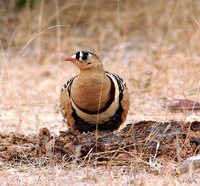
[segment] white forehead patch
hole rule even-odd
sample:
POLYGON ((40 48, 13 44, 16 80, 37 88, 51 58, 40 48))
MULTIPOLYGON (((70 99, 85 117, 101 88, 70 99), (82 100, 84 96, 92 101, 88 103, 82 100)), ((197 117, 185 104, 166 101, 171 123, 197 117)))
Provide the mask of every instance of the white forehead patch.
POLYGON ((76 58, 76 54, 72 55, 71 57, 75 59, 76 58))

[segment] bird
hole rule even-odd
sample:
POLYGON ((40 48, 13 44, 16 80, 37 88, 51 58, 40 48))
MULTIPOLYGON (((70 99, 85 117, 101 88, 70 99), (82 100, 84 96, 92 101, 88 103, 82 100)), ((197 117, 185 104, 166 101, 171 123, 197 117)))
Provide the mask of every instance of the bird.
POLYGON ((60 100, 60 106, 61 112, 67 124, 69 131, 82 133, 87 132, 91 132, 96 130, 101 131, 112 131, 116 130, 125 123, 126 118, 129 110, 130 104, 130 95, 128 89, 124 80, 119 76, 113 73, 104 70, 104 67, 102 61, 97 54, 93 52, 84 50, 83 51, 79 51, 73 55, 65 58, 65 61, 74 63, 78 68, 80 72, 78 75, 72 77, 65 83, 61 89, 60 100))

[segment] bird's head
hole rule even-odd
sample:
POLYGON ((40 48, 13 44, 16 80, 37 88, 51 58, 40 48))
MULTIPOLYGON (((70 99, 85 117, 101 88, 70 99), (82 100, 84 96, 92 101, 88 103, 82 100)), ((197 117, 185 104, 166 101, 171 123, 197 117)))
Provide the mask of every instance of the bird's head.
POLYGON ((103 69, 103 65, 100 59, 95 53, 87 51, 80 51, 70 57, 65 58, 65 61, 73 62, 80 70, 80 71, 92 69, 95 70, 100 70, 98 69, 102 70, 103 69))

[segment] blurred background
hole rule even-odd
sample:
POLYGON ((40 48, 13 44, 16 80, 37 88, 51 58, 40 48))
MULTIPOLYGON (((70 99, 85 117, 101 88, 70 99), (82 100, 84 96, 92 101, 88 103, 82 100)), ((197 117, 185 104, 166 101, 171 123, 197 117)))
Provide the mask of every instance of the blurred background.
POLYGON ((59 96, 61 86, 66 82, 68 78, 78 73, 76 67, 63 61, 64 57, 71 55, 79 50, 90 50, 98 54, 103 61, 106 70, 119 74, 126 80, 130 91, 132 104, 127 123, 137 120, 150 119, 161 120, 178 119, 184 119, 188 113, 177 114, 169 112, 164 105, 166 100, 181 99, 188 99, 196 101, 200 101, 199 91, 200 83, 200 0, 194 0, 140 0, 136 1, 128 0, 92 0, 0 0, 0 117, 0 123, 2 130, 10 130, 37 131, 39 127, 48 126, 54 128, 64 126, 59 109, 59 96))

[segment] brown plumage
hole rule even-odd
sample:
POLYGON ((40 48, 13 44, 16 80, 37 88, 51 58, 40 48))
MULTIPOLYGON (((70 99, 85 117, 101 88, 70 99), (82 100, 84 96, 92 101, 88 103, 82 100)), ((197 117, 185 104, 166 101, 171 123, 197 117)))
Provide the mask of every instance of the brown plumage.
POLYGON ((73 62, 80 70, 80 74, 76 76, 71 78, 63 87, 61 93, 60 102, 61 110, 63 115, 67 120, 67 124, 69 128, 73 131, 85 132, 90 131, 97 130, 107 130, 112 131, 119 128, 121 124, 125 122, 128 112, 130 104, 130 99, 128 90, 124 81, 118 76, 114 74, 104 71, 103 64, 100 59, 97 55, 91 52, 85 51, 79 51, 74 55, 65 59, 67 61, 73 62))

